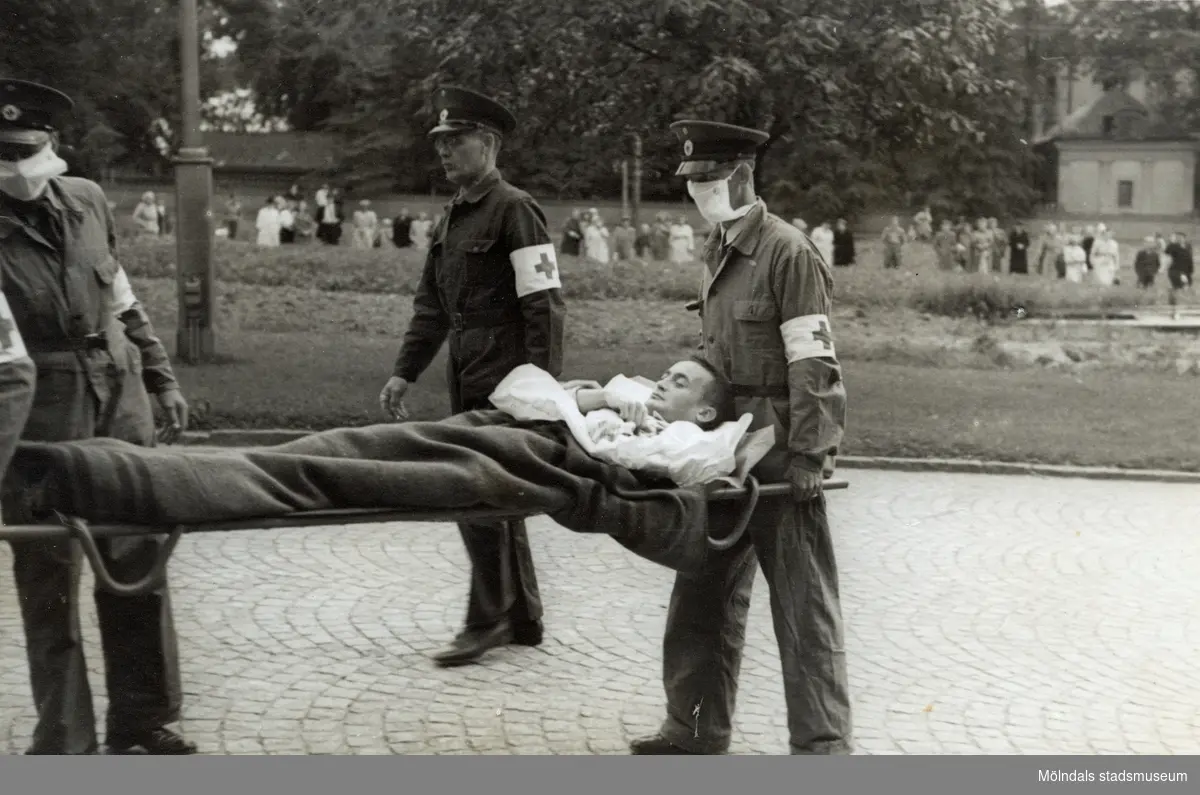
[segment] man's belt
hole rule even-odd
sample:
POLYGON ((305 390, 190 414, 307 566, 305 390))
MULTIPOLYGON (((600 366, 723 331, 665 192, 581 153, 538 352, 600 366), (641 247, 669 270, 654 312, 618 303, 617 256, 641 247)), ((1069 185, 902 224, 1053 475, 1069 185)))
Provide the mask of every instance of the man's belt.
POLYGON ((786 399, 789 397, 789 390, 787 385, 751 385, 733 384, 732 386, 734 397, 752 397, 786 399))
POLYGON ((43 354, 103 350, 107 348, 107 339, 105 333, 97 333, 78 337, 54 340, 38 341, 32 340, 25 343, 29 354, 43 354))
POLYGON ((517 308, 460 313, 449 313, 450 328, 457 332, 471 329, 486 328, 513 324, 522 322, 523 316, 517 308))

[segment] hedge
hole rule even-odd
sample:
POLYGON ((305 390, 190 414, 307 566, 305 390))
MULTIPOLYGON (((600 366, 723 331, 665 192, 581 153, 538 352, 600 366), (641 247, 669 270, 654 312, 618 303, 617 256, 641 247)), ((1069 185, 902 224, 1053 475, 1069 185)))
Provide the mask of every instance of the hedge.
MULTIPOLYGON (((966 274, 938 271, 930 247, 920 244, 910 245, 905 269, 884 271, 879 267, 880 255, 873 240, 860 244, 860 262, 852 267, 834 269, 835 301, 839 306, 881 309, 907 307, 935 315, 996 320, 1021 316, 1044 316, 1062 312, 1135 307, 1147 301, 1163 301, 1163 293, 1139 291, 1128 283, 1112 287, 1068 283, 1045 276, 997 274, 966 274)), ((217 239, 212 252, 218 281, 266 286, 287 286, 328 291, 412 295, 418 282, 424 258, 415 252, 391 249, 359 250, 348 246, 292 245, 271 249, 217 239)), ((696 297, 700 280, 699 263, 623 262, 597 263, 566 256, 560 258, 564 295, 569 299, 624 299, 688 301, 696 297)), ((175 272, 176 249, 172 239, 129 240, 121 248, 121 260, 129 275, 148 278, 171 278, 175 272)))

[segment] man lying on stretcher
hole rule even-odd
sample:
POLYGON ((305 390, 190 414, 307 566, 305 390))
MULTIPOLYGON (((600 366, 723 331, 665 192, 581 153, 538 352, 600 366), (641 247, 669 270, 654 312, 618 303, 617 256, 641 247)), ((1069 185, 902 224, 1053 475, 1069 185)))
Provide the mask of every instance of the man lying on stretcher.
MULTIPOLYGON (((5 524, 43 522, 56 512, 98 523, 141 524, 149 528, 286 516, 291 513, 338 509, 438 510, 443 511, 486 509, 525 515, 545 514, 571 531, 606 533, 639 555, 676 569, 690 567, 702 553, 708 513, 701 492, 652 484, 629 469, 591 456, 564 422, 517 419, 499 410, 467 412, 436 422, 410 422, 331 430, 272 447, 240 450, 143 448, 108 439, 63 443, 21 443, 4 478, 5 524)), ((703 360, 686 360, 669 368, 641 407, 618 390, 601 388, 592 381, 566 385, 581 413, 613 412, 637 430, 656 432, 663 423, 692 423, 710 428, 729 418, 732 391, 703 360)))
POLYGON ((620 389, 626 379, 615 379, 606 388, 595 382, 569 382, 563 386, 574 392, 577 405, 587 421, 589 434, 594 441, 632 435, 652 436, 662 432, 673 422, 691 422, 703 430, 712 430, 733 417, 733 393, 730 384, 704 359, 696 357, 673 364, 660 378, 647 400, 641 402, 636 394, 620 389))

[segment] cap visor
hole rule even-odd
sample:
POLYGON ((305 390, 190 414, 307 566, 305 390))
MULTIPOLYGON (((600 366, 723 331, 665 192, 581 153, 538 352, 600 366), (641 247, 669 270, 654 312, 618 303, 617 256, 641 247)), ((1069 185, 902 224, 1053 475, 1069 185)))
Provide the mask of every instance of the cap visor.
POLYGON ((676 176, 683 176, 713 172, 729 165, 729 162, 711 161, 686 161, 681 163, 675 173, 676 176))
POLYGON ((503 137, 504 133, 500 130, 490 125, 484 124, 447 122, 439 125, 428 132, 426 136, 431 137, 441 134, 476 130, 481 131, 492 132, 503 137))
POLYGON ((473 129, 471 126, 452 123, 443 123, 430 130, 426 135, 430 137, 445 133, 459 132, 465 130, 473 129))
POLYGON ((36 145, 44 144, 50 140, 50 133, 43 130, 38 130, 21 127, 10 127, 0 126, 0 142, 36 145))

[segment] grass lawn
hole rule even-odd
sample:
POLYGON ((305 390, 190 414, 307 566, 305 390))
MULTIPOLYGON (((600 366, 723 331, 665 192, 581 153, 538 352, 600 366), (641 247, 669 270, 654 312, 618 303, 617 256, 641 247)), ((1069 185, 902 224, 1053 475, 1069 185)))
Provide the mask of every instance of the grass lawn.
MULTIPOLYGON (((850 399, 848 436, 842 453, 849 455, 960 457, 1067 464, 1200 470, 1200 424, 1197 420, 1196 378, 1165 373, 1094 370, 1074 374, 1042 370, 988 370, 914 366, 848 359, 844 363, 850 399)), ((197 420, 197 428, 324 428, 384 421, 376 402, 397 350, 398 338, 370 335, 330 335, 311 332, 228 331, 220 336, 221 364, 176 367, 189 399, 209 402, 211 410, 197 420)), ((662 345, 628 348, 580 347, 569 351, 564 376, 605 379, 615 374, 653 374, 689 348, 666 340, 662 345)), ((435 419, 448 413, 442 355, 410 393, 408 404, 415 419, 435 419)), ((161 327, 162 337, 173 347, 173 333, 161 327)))

